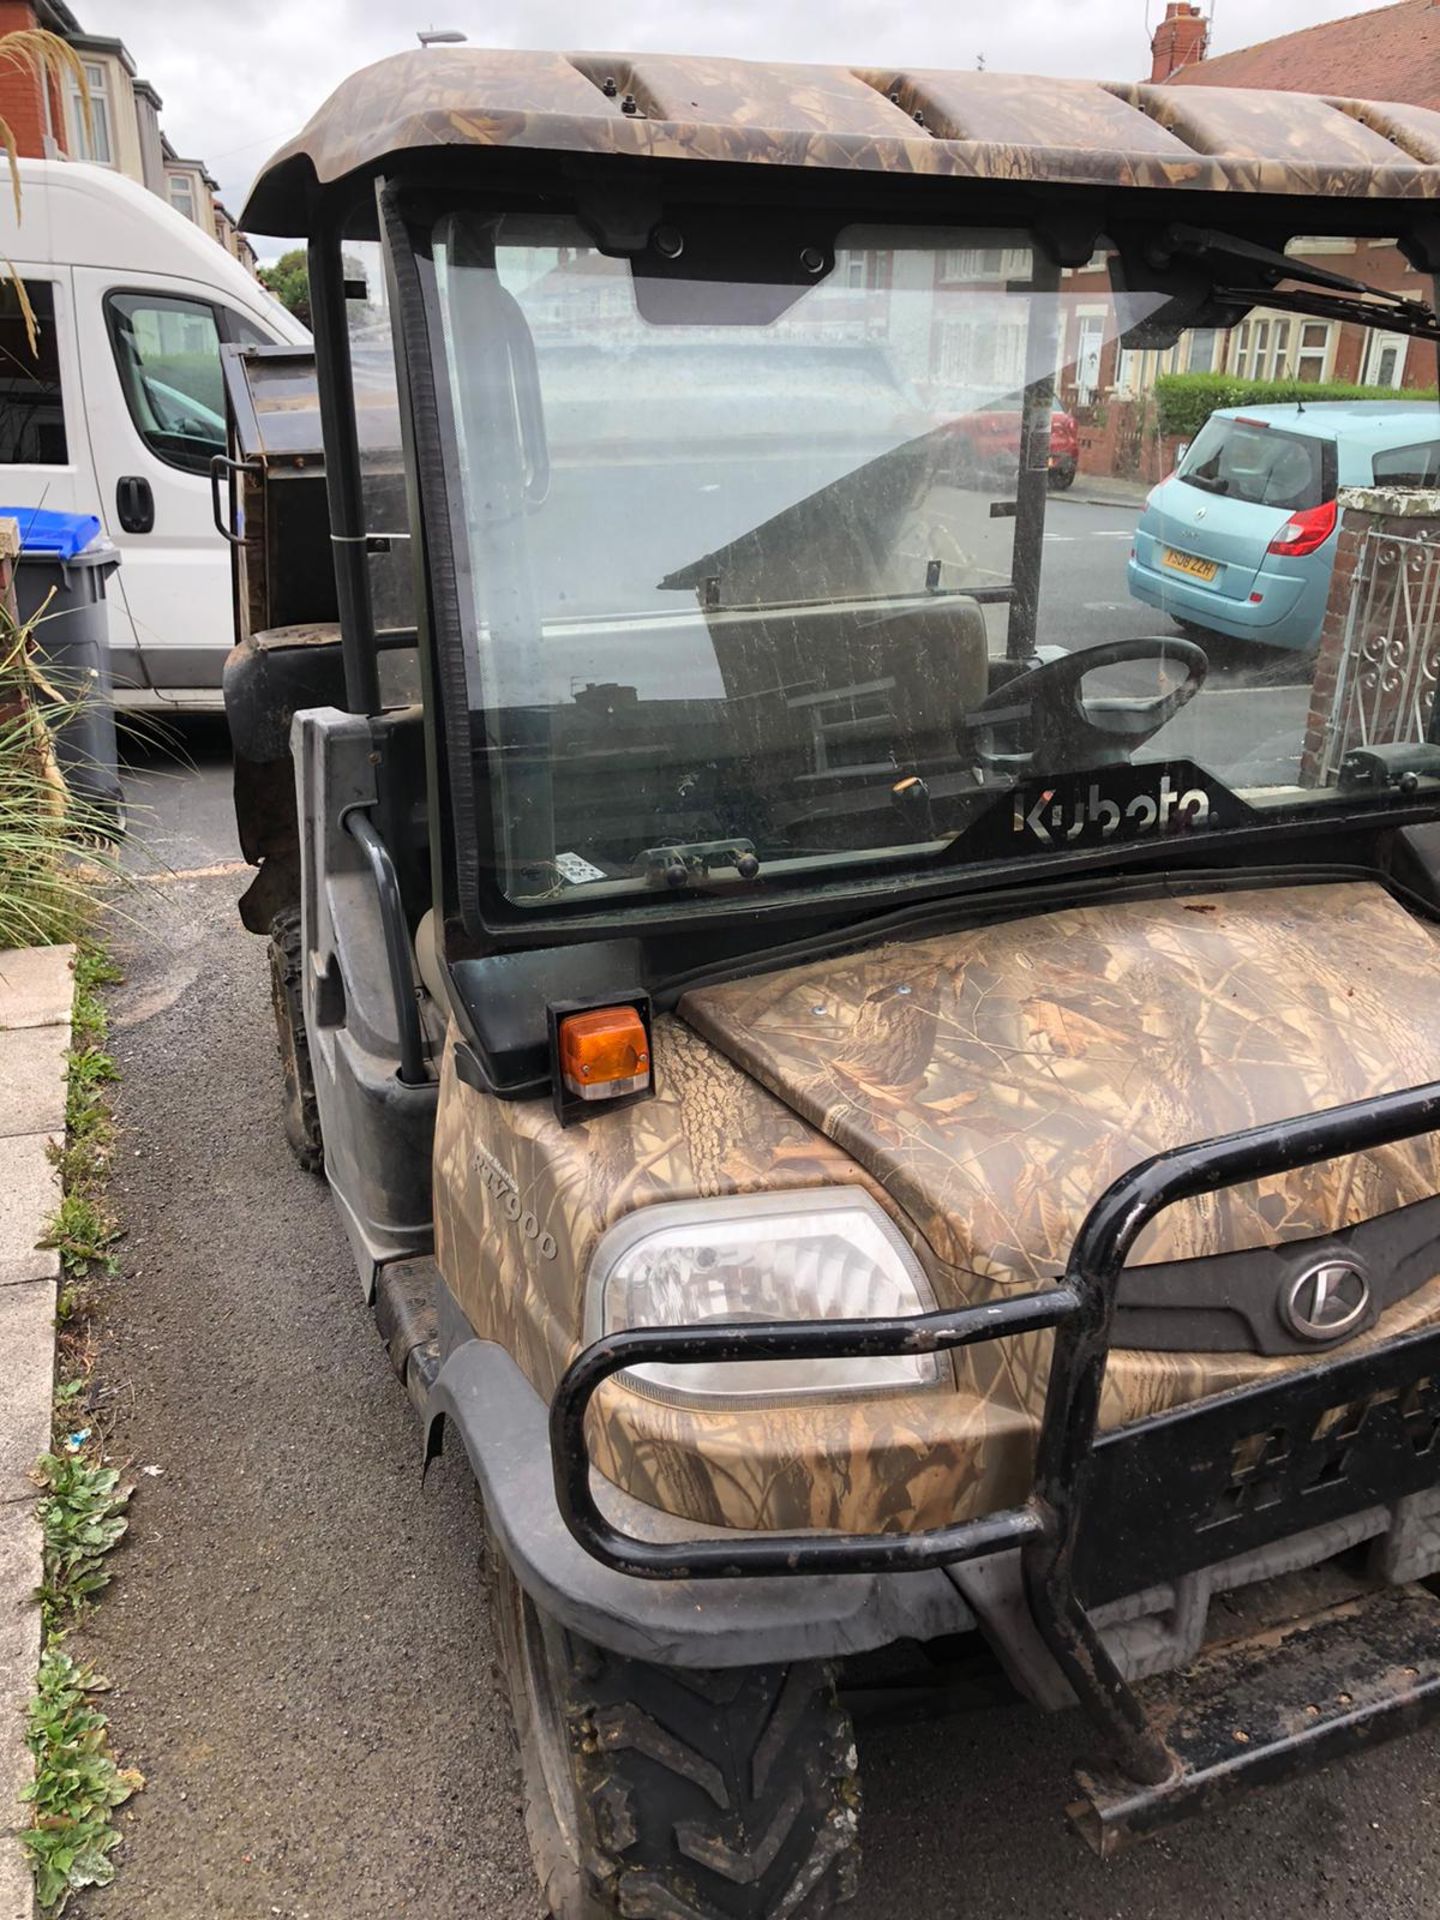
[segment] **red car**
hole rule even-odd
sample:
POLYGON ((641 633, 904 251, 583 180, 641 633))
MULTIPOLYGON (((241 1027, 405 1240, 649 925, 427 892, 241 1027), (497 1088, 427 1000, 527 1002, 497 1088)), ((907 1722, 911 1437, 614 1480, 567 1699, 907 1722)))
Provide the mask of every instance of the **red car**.
MULTIPOLYGON (((1013 475, 1019 467, 1021 416, 1017 409, 992 409, 959 416, 948 423, 945 430, 956 451, 958 476, 963 485, 1013 475)), ((1073 483, 1078 467, 1079 438, 1077 421, 1071 414, 1057 408, 1052 414, 1048 478, 1053 489, 1065 489, 1073 483)))

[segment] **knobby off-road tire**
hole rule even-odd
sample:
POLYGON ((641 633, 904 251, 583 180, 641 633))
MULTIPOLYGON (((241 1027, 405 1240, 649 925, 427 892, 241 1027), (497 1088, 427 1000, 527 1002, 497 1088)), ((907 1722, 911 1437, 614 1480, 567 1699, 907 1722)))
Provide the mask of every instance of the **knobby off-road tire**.
POLYGON ((853 1734, 824 1665, 810 1664, 702 1672, 668 1669, 612 1654, 574 1636, 535 1609, 493 1546, 491 1590, 497 1638, 512 1706, 530 1844, 549 1912, 557 1920, 823 1920, 854 1895, 858 1864, 858 1788, 853 1734))
POLYGON ((323 1171, 323 1145, 302 998, 303 959, 299 908, 284 911, 272 920, 269 948, 272 997, 278 1049, 284 1087, 284 1130, 288 1143, 302 1167, 317 1174, 323 1171))

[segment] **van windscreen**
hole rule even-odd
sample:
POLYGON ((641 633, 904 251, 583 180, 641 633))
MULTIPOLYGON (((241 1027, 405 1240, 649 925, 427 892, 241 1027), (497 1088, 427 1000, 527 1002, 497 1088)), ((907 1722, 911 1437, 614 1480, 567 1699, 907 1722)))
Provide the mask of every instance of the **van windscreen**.
POLYGON ((1335 497, 1335 475, 1328 442, 1262 422, 1211 415, 1177 468, 1177 477, 1193 487, 1230 498, 1293 512, 1319 507, 1335 497))

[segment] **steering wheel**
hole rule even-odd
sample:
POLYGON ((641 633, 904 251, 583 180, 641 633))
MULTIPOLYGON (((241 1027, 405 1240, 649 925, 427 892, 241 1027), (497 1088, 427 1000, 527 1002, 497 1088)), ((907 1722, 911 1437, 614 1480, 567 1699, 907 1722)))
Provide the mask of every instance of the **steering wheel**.
POLYGON ((1015 676, 991 692, 968 717, 968 726, 982 737, 978 752, 985 765, 1016 772, 1067 773, 1129 763, 1133 753, 1194 697, 1205 681, 1209 661, 1202 647, 1174 636, 1123 639, 1073 651, 1015 676), (1177 687, 1151 698, 1110 695, 1084 699, 1083 682, 1098 669, 1144 659, 1183 666, 1186 675, 1177 687))

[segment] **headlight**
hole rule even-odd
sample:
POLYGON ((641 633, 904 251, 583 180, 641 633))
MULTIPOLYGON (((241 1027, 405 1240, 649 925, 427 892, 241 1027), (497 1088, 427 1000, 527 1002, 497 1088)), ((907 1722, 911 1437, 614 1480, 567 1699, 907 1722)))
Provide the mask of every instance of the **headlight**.
MULTIPOLYGON (((891 1222, 869 1196, 852 1188, 717 1198, 642 1208, 607 1231, 595 1251, 587 1282, 586 1337, 635 1328, 905 1316, 935 1310, 936 1302, 924 1270, 891 1222)), ((618 1376, 638 1393, 675 1405, 766 1404, 802 1397, 849 1397, 937 1387, 953 1377, 941 1356, 928 1354, 850 1360, 722 1362, 638 1367, 618 1376)))

